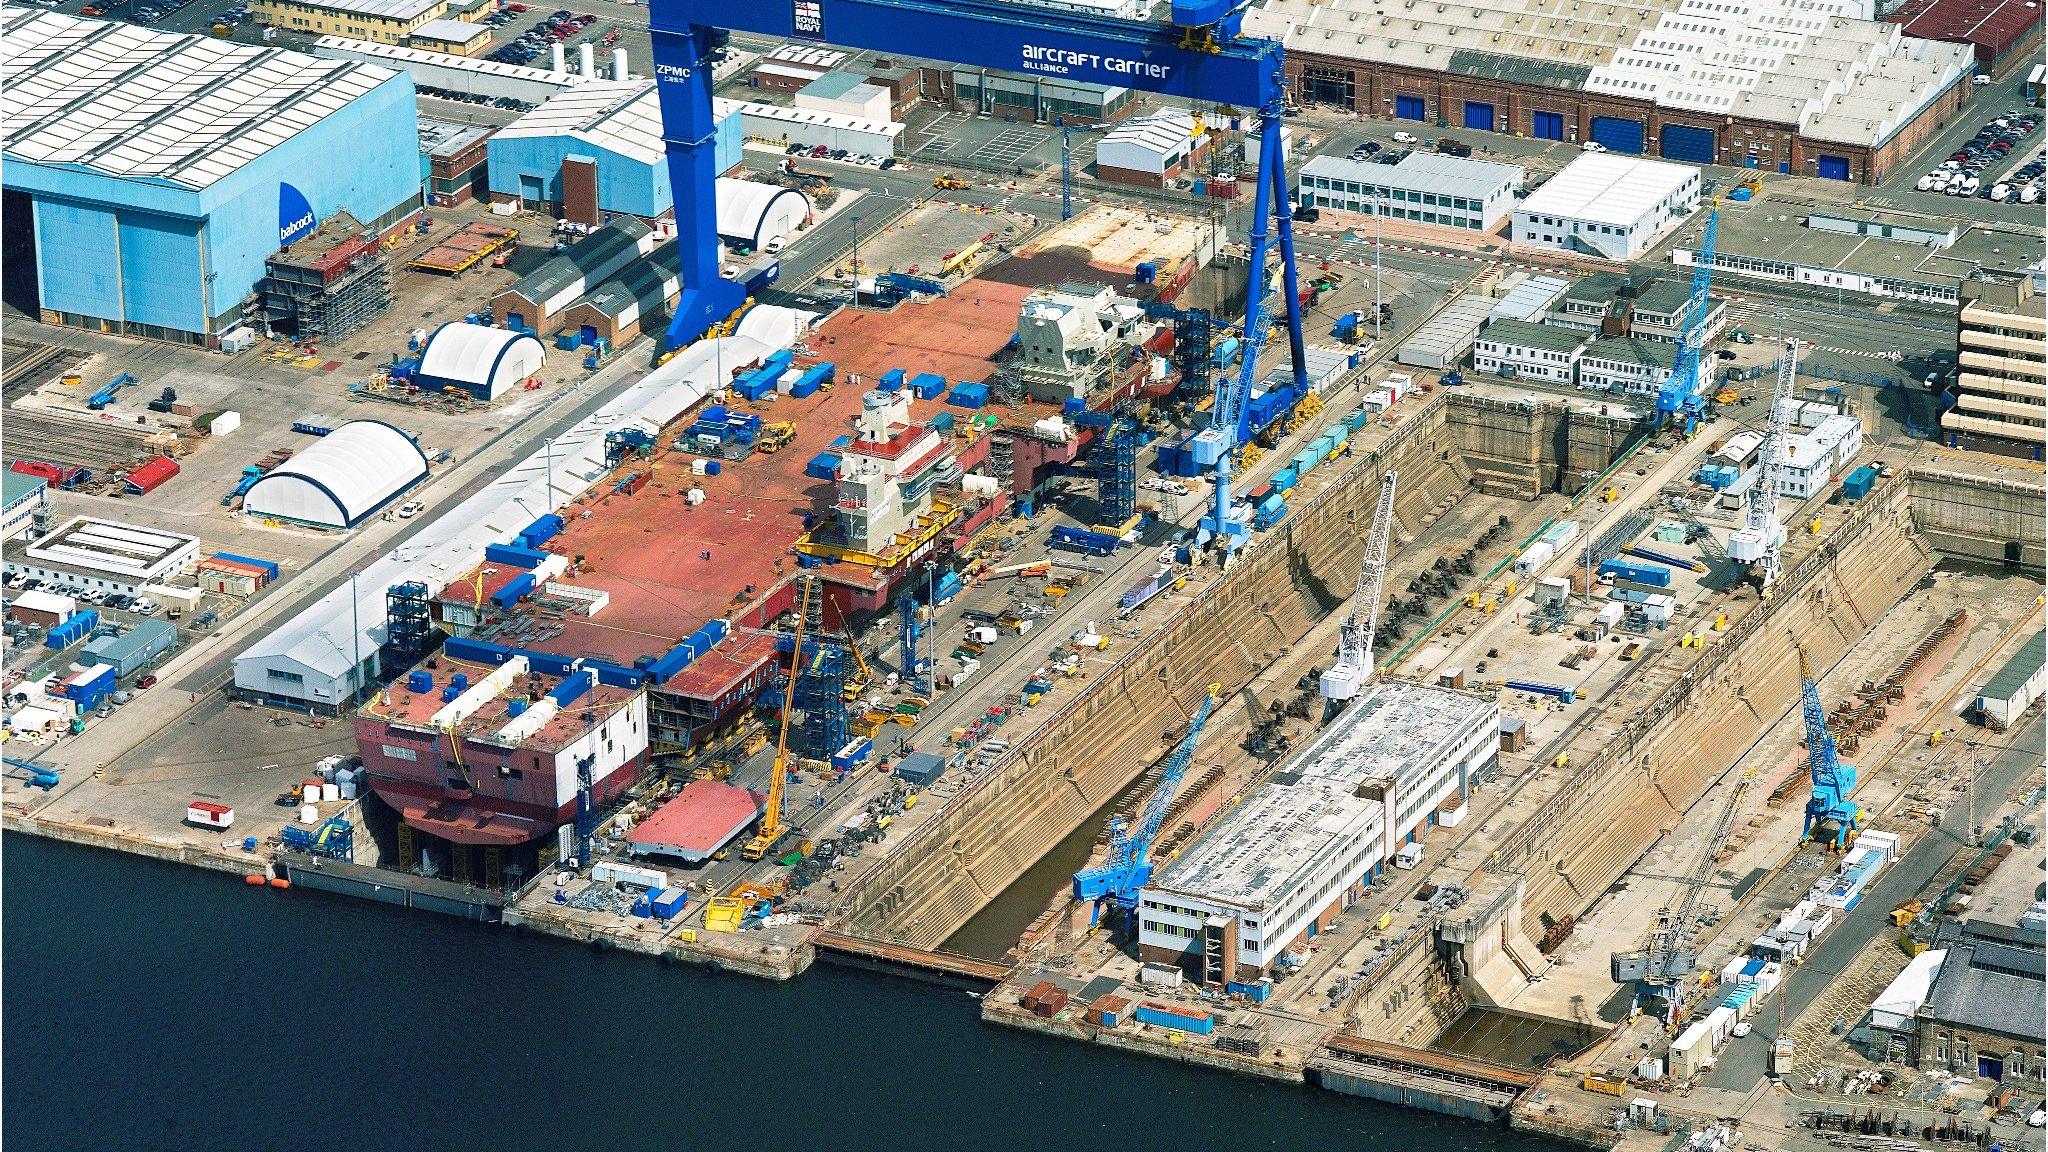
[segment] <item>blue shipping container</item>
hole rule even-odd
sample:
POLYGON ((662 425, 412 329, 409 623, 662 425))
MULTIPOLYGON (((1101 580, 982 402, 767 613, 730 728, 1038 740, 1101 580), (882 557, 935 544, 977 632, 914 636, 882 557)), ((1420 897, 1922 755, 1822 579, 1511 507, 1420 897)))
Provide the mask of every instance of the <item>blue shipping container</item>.
POLYGON ((985 384, 964 382, 955 386, 948 395, 947 402, 953 406, 970 409, 978 409, 986 406, 988 399, 988 390, 985 384))
POLYGON ((1672 576, 1671 569, 1657 564, 1640 563, 1617 559, 1611 559, 1602 563, 1598 570, 1600 575, 1651 587, 1666 588, 1670 587, 1672 576))
POLYGON ((1139 1022, 1200 1035, 1210 1035, 1214 1028, 1214 1016, 1208 1013, 1192 1015, 1166 1010, 1163 1006, 1142 1002, 1135 1008, 1134 1016, 1139 1022))
POLYGON ((945 378, 935 373, 921 373, 910 380, 910 388, 914 397, 923 400, 930 400, 940 395, 946 388, 945 378))
POLYGON ((907 373, 903 368, 893 368, 884 373, 879 380, 878 386, 882 391, 893 392, 899 390, 904 384, 907 373))

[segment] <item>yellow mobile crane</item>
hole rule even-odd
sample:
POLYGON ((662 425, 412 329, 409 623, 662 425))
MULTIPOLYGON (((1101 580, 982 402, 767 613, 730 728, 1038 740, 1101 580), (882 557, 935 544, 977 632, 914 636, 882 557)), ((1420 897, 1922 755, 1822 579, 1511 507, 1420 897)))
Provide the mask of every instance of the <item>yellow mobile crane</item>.
POLYGON ((815 587, 815 580, 805 577, 800 584, 796 629, 788 683, 785 689, 779 722, 779 728, 766 803, 757 834, 741 850, 742 859, 751 863, 762 860, 775 844, 782 831, 782 807, 789 760, 787 739, 797 680, 803 666, 804 624, 815 587))

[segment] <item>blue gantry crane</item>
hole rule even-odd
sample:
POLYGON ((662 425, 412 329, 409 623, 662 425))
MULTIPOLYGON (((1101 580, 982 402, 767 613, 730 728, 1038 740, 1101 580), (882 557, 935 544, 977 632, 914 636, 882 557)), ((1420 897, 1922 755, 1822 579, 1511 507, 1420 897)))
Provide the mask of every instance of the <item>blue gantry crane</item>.
POLYGON ((942 44, 955 63, 1137 90, 1258 111, 1260 148, 1250 241, 1250 275, 1244 353, 1238 382, 1219 391, 1216 419, 1196 458, 1216 476, 1216 509, 1205 529, 1230 554, 1249 534, 1248 525, 1230 515, 1230 457, 1243 443, 1249 396, 1266 325, 1267 264, 1276 221, 1295 396, 1308 392, 1289 193, 1279 140, 1286 93, 1282 47, 1277 42, 1240 35, 1246 0, 1174 0, 1166 23, 1145 23, 988 0, 797 0, 785 5, 735 5, 726 0, 652 0, 649 22, 684 284, 666 339, 672 348, 696 339, 742 306, 745 292, 720 272, 716 226, 716 157, 711 57, 729 29, 861 50, 929 52, 942 44))
POLYGON ((1710 208, 1695 263, 1690 292, 1683 315, 1670 374, 1659 392, 1656 403, 1656 423, 1659 428, 1681 421, 1688 438, 1692 435, 1705 406, 1702 378, 1702 355, 1711 303, 1709 299, 1716 248, 1719 206, 1717 201, 1710 208))
POLYGON ((1845 845, 1849 833, 1861 825, 1861 808, 1849 798, 1856 784, 1855 768, 1840 759, 1835 741, 1826 727, 1826 714, 1810 664, 1807 647, 1802 643, 1797 645, 1801 680, 1802 711, 1807 747, 1807 759, 1812 788, 1806 807, 1801 839, 1827 837, 1826 828, 1832 824, 1831 846, 1838 850, 1845 845))
POLYGON ((1222 690, 1220 684, 1210 684, 1181 739, 1165 763, 1159 783, 1148 800, 1135 827, 1120 818, 1111 822, 1109 851, 1101 864, 1076 872, 1073 879, 1074 899, 1093 902, 1091 924, 1098 922, 1105 903, 1128 915, 1137 908, 1139 892, 1152 876, 1151 849, 1193 756, 1200 736, 1222 690))
POLYGON ((1091 454, 1091 466, 1098 483, 1097 524, 1120 527, 1127 524, 1137 513, 1137 460, 1141 436, 1136 421, 1121 412, 1082 411, 1072 418, 1077 426, 1094 428, 1098 432, 1091 454))

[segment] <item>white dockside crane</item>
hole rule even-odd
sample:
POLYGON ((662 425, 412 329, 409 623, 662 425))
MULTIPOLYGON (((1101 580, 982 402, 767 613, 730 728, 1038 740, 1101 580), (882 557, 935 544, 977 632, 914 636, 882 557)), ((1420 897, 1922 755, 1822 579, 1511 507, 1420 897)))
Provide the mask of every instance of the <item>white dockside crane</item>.
POLYGON ((1385 595, 1383 590, 1394 514, 1393 508, 1397 486, 1397 472, 1389 470, 1384 477, 1352 601, 1351 611, 1341 626, 1337 662, 1320 677, 1319 686, 1323 698, 1338 706, 1356 696, 1370 681, 1374 672, 1372 650, 1377 618, 1385 595))
POLYGON ((1789 339, 1783 342, 1777 383, 1769 411, 1766 434, 1759 450, 1759 462, 1755 478, 1745 495, 1745 523, 1730 535, 1727 550, 1730 559, 1748 565, 1748 573, 1767 596, 1782 572, 1781 551, 1787 533, 1778 513, 1777 496, 1794 418, 1793 397, 1797 368, 1797 342, 1789 339))

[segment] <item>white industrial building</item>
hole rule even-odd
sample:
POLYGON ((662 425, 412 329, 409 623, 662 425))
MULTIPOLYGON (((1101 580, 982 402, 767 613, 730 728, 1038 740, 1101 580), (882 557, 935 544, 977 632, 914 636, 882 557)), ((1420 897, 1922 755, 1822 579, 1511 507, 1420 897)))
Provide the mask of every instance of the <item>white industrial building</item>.
POLYGON ((799 190, 765 182, 720 177, 715 186, 717 232, 726 245, 745 248, 756 252, 777 250, 809 222, 812 212, 811 201, 799 190))
POLYGON ((240 694, 272 704, 332 712, 377 682, 380 649, 387 637, 387 590, 396 583, 419 580, 434 594, 481 563, 487 545, 510 542, 542 515, 555 510, 607 475, 605 436, 629 427, 656 434, 725 383, 723 367, 753 361, 794 343, 800 330, 797 312, 764 305, 748 311, 734 336, 697 341, 568 430, 505 469, 485 488, 433 519, 371 563, 355 579, 330 592, 234 657, 234 684, 240 694))
POLYGON ((795 94, 794 104, 796 108, 844 115, 861 119, 888 121, 893 119, 893 100, 889 90, 855 73, 829 72, 806 85, 795 94))
POLYGON ((26 546, 19 560, 9 558, 5 569, 12 574, 112 593, 134 595, 173 576, 190 571, 197 560, 200 540, 190 535, 78 515, 26 546))
POLYGON ((720 98, 714 99, 715 117, 722 121, 731 111, 741 115, 740 132, 745 139, 782 147, 797 144, 847 150, 855 154, 888 157, 901 153, 900 141, 906 125, 892 120, 876 120, 839 113, 720 98))
POLYGON ((1580 351, 1588 342, 1588 337, 1572 329, 1511 319, 1495 319, 1478 334, 1473 351, 1475 370, 1518 379, 1532 379, 1561 384, 1574 384, 1580 351))
POLYGON ((1115 124, 1098 142, 1096 157, 1096 177, 1101 180, 1159 188, 1181 175, 1207 146, 1207 135, 1197 135, 1192 115, 1183 110, 1172 110, 1115 124))
POLYGON ((1778 495, 1799 500, 1809 499, 1820 492, 1862 450, 1863 428, 1860 420, 1850 414, 1827 415, 1810 431, 1784 445, 1784 457, 1777 474, 1779 481, 1778 495))
POLYGON ((1396 354, 1397 362, 1405 365, 1443 371, 1455 368, 1474 347, 1481 329, 1490 317, 1494 303, 1490 298, 1475 293, 1462 296, 1439 311, 1403 343, 1396 354))
MULTIPOLYGON (((545 349, 534 335, 458 320, 438 327, 427 339, 413 380, 425 391, 459 390, 486 402, 521 390, 526 382, 539 374, 545 360, 545 349)), ((413 453, 419 450, 407 439, 413 453)))
POLYGON ((1600 153, 1583 154, 1525 198, 1513 213, 1511 240, 1514 245, 1583 255, 1620 262, 1638 259, 1697 208, 1701 189, 1700 170, 1694 166, 1600 153))
POLYGON ((327 529, 348 529, 368 518, 428 475, 428 458, 409 434, 381 420, 361 419, 346 422, 257 481, 244 496, 244 512, 250 516, 327 529))
POLYGON ((1376 212, 1386 218, 1492 234, 1501 227, 1515 207, 1519 191, 1526 179, 1526 170, 1520 166, 1414 151, 1393 165, 1319 155, 1301 166, 1297 204, 1370 215, 1376 212))
POLYGON ((319 58, 373 63, 410 73, 417 87, 511 99, 537 105, 566 89, 595 81, 572 72, 556 72, 545 69, 325 34, 316 41, 310 53, 319 58))
MULTIPOLYGON (((1578 355, 1578 383, 1581 388, 1638 396, 1652 396, 1659 392, 1670 375, 1674 352, 1669 344, 1624 337, 1594 340, 1582 348, 1578 355)), ((1701 379, 1711 374, 1711 361, 1702 361, 1701 379)))
POLYGON ((1382 867, 1438 820, 1438 813, 1462 807, 1472 780, 1497 757, 1499 710, 1494 700, 1472 694, 1400 681, 1374 684, 1253 794, 1162 869, 1140 894, 1139 954, 1144 961, 1198 965, 1204 984, 1243 987, 1261 979, 1334 921, 1382 867), (1226 971, 1209 958, 1231 957, 1226 971))
POLYGON ((2044 663, 2044 654, 2048 654, 2048 632, 2036 632, 1978 691, 1975 702, 1976 709, 1983 722, 2001 731, 2013 725, 2048 690, 2048 663, 2044 663))

